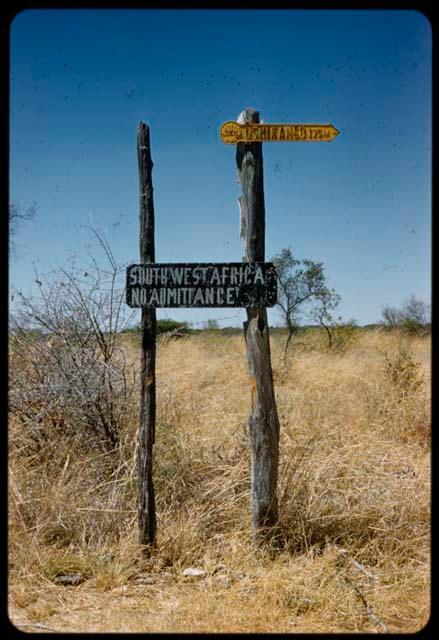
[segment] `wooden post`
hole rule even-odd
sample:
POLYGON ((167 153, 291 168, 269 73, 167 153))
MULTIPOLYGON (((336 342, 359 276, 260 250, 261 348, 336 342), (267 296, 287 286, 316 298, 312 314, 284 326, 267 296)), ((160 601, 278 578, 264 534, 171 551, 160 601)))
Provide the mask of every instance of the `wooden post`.
MULTIPOLYGON (((279 544, 277 489, 279 433, 279 422, 277 412, 271 363, 268 320, 265 306, 247 308, 247 320, 244 324, 244 329, 249 373, 252 381, 252 412, 249 419, 249 429, 251 452, 251 491, 254 541, 257 546, 267 543, 279 544)), ((243 195, 239 200, 241 215, 241 237, 244 241, 245 253, 243 262, 265 261, 265 211, 263 181, 262 143, 237 143, 236 158, 243 195)), ((238 122, 259 122, 259 112, 252 109, 247 109, 238 116, 238 122)))
MULTIPOLYGON (((142 307, 141 316, 141 371, 140 420, 137 444, 138 448, 137 459, 138 485, 137 507, 138 513, 138 539, 140 544, 147 545, 148 553, 155 542, 156 528, 155 498, 152 474, 153 460, 153 447, 155 436, 156 404, 155 362, 156 356, 156 311, 152 308, 142 307)), ((154 223, 154 212, 152 178, 152 164, 150 148, 149 127, 140 121, 137 132, 137 149, 140 189, 140 260, 142 264, 155 262, 154 223)))

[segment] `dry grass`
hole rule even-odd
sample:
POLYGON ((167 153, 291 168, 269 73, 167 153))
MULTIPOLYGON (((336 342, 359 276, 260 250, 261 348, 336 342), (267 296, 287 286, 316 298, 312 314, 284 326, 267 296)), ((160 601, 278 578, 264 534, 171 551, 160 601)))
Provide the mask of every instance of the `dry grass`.
MULTIPOLYGON (((9 596, 11 621, 25 631, 162 632, 409 632, 421 629, 429 619, 430 515, 430 338, 408 338, 396 333, 362 332, 341 351, 328 353, 321 335, 309 333, 284 364, 281 337, 272 340, 272 357, 281 429, 281 452, 279 490, 281 521, 286 548, 274 557, 255 554, 251 545, 247 429, 251 392, 242 337, 204 333, 158 345, 158 412, 154 470, 158 517, 157 551, 150 560, 142 559, 137 546, 135 451, 137 405, 126 407, 126 421, 119 450, 107 454, 89 447, 82 434, 64 436, 48 431, 44 446, 36 447, 19 421, 11 418, 9 433, 9 596), (62 586, 55 578, 68 574, 79 575, 78 586, 62 586), (184 567, 204 568, 204 578, 183 577, 184 567)), ((132 343, 126 343, 127 356, 137 363, 139 354, 132 343)))

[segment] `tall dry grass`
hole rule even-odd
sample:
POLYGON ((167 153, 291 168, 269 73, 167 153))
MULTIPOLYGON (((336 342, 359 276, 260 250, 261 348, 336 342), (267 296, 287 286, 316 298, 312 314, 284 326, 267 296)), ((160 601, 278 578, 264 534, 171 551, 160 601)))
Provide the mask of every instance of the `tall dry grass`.
MULTIPOLYGON (((308 332, 284 362, 282 336, 272 338, 272 360, 281 430, 279 489, 280 513, 285 549, 274 556, 253 552, 249 498, 249 456, 247 426, 251 397, 243 337, 207 333, 159 343, 157 363, 158 409, 154 469, 158 522, 157 548, 151 560, 142 559, 137 545, 135 439, 138 417, 136 395, 128 407, 118 450, 104 453, 81 432, 63 434, 48 422, 45 443, 37 445, 17 418, 11 418, 9 429, 9 609, 12 622, 23 630, 98 631, 282 632, 415 631, 423 627, 429 618, 430 482, 430 338, 412 338, 379 330, 357 333, 342 349, 327 351, 323 334, 308 332), (206 573, 197 579, 183 576, 184 568, 201 567, 206 573), (61 586, 57 577, 77 574, 78 586, 61 586)), ((139 355, 134 343, 125 340, 126 356, 137 364, 139 355)))

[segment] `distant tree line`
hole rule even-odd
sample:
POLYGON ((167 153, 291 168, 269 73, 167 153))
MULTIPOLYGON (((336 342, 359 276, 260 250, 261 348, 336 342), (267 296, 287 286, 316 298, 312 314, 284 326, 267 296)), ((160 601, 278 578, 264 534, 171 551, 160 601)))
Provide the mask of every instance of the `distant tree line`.
POLYGON ((429 326, 431 322, 431 307, 412 293, 401 305, 399 308, 387 305, 382 308, 382 318, 385 326, 389 327, 402 329, 413 334, 423 333, 429 326))
MULTIPOLYGON (((306 320, 322 328, 327 336, 328 349, 337 348, 347 344, 353 335, 357 325, 354 319, 344 322, 340 316, 336 317, 335 312, 341 300, 340 295, 327 285, 323 263, 306 259, 298 260, 290 247, 282 250, 271 258, 277 270, 278 282, 278 300, 277 307, 281 310, 285 327, 287 328, 287 336, 284 353, 286 358, 289 345, 293 337, 306 320)), ((383 307, 381 325, 401 329, 411 334, 423 334, 428 328, 430 321, 430 306, 413 294, 398 308, 387 305, 383 307)))

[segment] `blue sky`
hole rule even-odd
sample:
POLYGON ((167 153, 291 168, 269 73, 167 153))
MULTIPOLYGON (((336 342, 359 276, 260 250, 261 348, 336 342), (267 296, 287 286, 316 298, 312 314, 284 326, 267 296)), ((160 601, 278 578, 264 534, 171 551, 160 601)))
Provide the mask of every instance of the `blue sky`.
MULTIPOLYGON (((18 14, 11 25, 10 102, 10 201, 25 207, 37 202, 36 219, 22 224, 15 235, 16 253, 10 260, 10 287, 27 292, 36 292, 34 266, 42 274, 62 265, 73 252, 84 258, 91 236, 84 227, 92 220, 108 240, 120 265, 138 261, 138 176, 135 133, 140 119, 151 127, 157 262, 229 262, 242 260, 243 248, 240 237, 235 147, 221 142, 218 128, 248 106, 259 110, 264 122, 331 123, 342 132, 332 143, 267 143, 263 145, 266 216, 266 260, 289 245, 298 257, 324 262, 328 282, 342 297, 338 314, 363 324, 379 321, 383 304, 398 305, 412 293, 430 303, 431 273, 431 27, 426 17, 416 11, 382 10, 31 10, 18 14)), ((242 309, 162 310, 158 315, 200 323, 209 318, 218 318, 221 325, 240 324, 245 314, 242 309)), ((279 313, 269 311, 272 324, 280 322, 279 313)))

